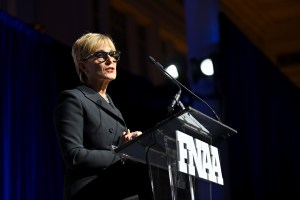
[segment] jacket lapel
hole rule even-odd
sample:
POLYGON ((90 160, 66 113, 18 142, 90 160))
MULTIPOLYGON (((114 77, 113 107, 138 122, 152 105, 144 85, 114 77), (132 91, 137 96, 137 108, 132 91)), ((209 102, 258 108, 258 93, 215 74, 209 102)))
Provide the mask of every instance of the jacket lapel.
POLYGON ((125 122, 121 114, 117 108, 114 105, 111 98, 108 96, 110 103, 108 104, 97 92, 90 88, 84 85, 80 85, 82 86, 78 86, 78 88, 85 96, 87 98, 96 104, 106 112, 111 115, 115 118, 125 126, 126 126, 125 122))

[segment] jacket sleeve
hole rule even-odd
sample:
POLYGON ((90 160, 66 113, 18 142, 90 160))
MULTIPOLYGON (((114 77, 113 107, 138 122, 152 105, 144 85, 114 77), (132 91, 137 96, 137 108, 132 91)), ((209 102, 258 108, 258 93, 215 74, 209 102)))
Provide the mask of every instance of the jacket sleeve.
POLYGON ((84 147, 83 142, 84 120, 84 111, 81 100, 77 96, 70 92, 66 91, 59 95, 56 106, 55 105, 53 116, 54 124, 57 136, 63 157, 64 161, 68 168, 75 170, 86 169, 94 170, 98 170, 106 168, 115 162, 120 159, 118 155, 116 155, 112 149, 88 149, 84 147))

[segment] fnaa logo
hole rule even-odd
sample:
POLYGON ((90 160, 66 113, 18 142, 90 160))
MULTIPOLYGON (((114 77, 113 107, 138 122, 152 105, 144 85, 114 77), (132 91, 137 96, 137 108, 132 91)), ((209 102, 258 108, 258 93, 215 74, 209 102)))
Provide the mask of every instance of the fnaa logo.
POLYGON ((180 131, 176 130, 177 159, 178 161, 178 171, 204 179, 222 185, 224 184, 222 174, 218 150, 217 148, 206 143, 200 140, 194 138, 180 131))

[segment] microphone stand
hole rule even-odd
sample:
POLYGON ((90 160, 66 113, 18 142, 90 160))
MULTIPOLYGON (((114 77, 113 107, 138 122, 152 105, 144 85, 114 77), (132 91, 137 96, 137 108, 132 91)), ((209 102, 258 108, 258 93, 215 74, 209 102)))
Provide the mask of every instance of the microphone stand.
POLYGON ((182 103, 181 103, 179 99, 180 99, 181 93, 181 87, 174 97, 173 101, 171 103, 168 108, 168 115, 171 115, 174 110, 175 105, 179 105, 179 101, 181 106, 184 110, 184 107, 182 103))
POLYGON ((179 106, 183 109, 185 109, 184 105, 183 104, 180 100, 181 94, 182 91, 180 86, 176 80, 176 79, 173 78, 168 72, 164 70, 164 68, 160 63, 155 61, 155 59, 150 56, 149 57, 150 61, 165 75, 177 86, 179 90, 174 97, 171 103, 168 107, 168 115, 171 115, 174 110, 175 105, 179 106))
POLYGON ((165 71, 163 66, 153 58, 154 57, 149 56, 150 61, 156 66, 157 66, 160 71, 161 71, 177 85, 179 89, 179 91, 176 95, 177 95, 179 93, 179 96, 177 101, 176 99, 176 96, 175 97, 175 99, 173 101, 176 100, 176 101, 184 110, 184 107, 182 103, 181 103, 179 99, 181 92, 181 87, 183 88, 190 94, 202 102, 207 106, 209 107, 209 108, 215 116, 218 121, 221 122, 220 118, 212 108, 202 99, 190 90, 187 88, 182 84, 174 78, 166 71, 165 71))

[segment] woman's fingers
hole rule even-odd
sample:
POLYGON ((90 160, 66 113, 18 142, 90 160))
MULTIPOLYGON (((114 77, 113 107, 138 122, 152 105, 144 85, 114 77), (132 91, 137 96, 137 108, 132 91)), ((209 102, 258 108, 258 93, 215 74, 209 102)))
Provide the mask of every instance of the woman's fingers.
POLYGON ((143 133, 140 131, 138 131, 130 132, 129 128, 126 133, 124 130, 122 137, 124 142, 126 142, 130 141, 136 137, 137 137, 143 133))

